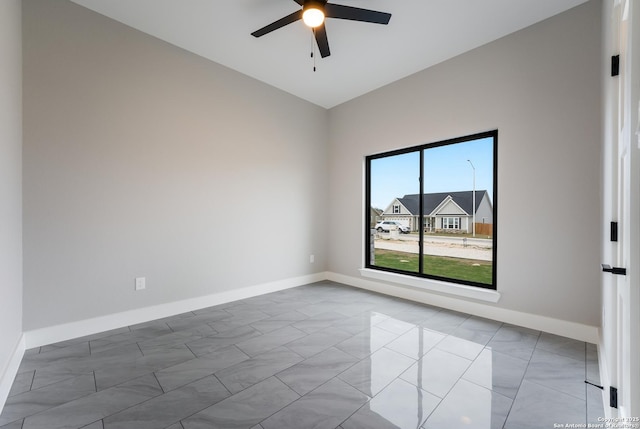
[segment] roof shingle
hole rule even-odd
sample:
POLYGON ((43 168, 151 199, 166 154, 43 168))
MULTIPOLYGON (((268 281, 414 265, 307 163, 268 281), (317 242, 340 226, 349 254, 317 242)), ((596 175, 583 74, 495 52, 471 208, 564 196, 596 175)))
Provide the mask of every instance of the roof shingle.
MULTIPOLYGON (((424 213, 427 214, 431 213, 447 196, 451 196, 454 202, 468 214, 472 214, 473 196, 473 191, 460 191, 456 192, 448 192, 424 194, 423 197, 424 213)), ((412 215, 419 216, 419 194, 409 194, 397 200, 409 210, 412 215)), ((487 192, 486 190, 476 190, 476 212, 482 200, 482 199, 487 192)))

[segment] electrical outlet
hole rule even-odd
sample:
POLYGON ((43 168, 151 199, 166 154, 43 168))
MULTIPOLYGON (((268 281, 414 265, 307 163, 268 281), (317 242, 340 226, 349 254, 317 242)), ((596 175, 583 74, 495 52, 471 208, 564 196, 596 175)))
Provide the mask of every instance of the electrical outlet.
POLYGON ((146 289, 146 278, 144 277, 138 277, 140 278, 135 278, 135 290, 137 291, 146 289))
POLYGON ((310 263, 314 263, 315 261, 315 255, 311 254, 309 258, 310 263))

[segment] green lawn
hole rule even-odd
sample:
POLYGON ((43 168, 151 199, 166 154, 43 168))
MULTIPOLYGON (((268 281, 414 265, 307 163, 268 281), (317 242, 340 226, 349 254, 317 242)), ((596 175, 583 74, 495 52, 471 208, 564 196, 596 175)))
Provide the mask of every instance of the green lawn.
MULTIPOLYGON (((424 255, 424 268, 425 274, 462 280, 472 281, 490 285, 492 282, 492 263, 488 261, 484 261, 458 258, 424 255)), ((376 249, 375 254, 375 266, 395 269, 413 272, 418 272, 418 254, 400 252, 388 250, 376 249)))

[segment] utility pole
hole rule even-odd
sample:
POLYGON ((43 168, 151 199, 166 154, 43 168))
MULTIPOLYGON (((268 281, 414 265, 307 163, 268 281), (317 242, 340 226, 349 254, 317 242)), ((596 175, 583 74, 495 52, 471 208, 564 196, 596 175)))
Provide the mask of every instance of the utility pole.
POLYGON ((476 201, 475 180, 475 168, 472 162, 468 159, 467 161, 469 162, 473 170, 473 188, 472 201, 473 227, 473 236, 475 239, 476 233, 476 219, 475 221, 476 213, 476 201))

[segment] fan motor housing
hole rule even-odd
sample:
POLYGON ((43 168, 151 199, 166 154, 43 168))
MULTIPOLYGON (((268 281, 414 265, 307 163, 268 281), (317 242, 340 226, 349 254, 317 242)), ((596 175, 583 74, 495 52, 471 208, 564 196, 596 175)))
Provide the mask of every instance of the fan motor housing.
POLYGON ((317 0, 306 0, 304 3, 303 7, 303 11, 308 9, 311 8, 316 8, 322 10, 324 10, 324 6, 326 5, 327 1, 317 0))

